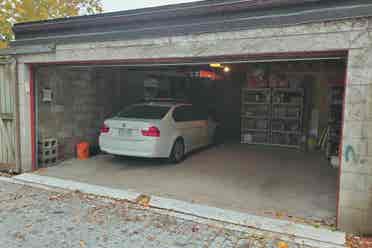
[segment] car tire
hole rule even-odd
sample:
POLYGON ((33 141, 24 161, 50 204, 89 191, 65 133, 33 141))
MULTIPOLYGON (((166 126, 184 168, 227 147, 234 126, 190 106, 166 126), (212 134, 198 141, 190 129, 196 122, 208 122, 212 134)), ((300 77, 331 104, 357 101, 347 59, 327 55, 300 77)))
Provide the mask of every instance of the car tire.
POLYGON ((185 152, 185 148, 183 140, 181 138, 177 138, 173 145, 169 159, 170 162, 176 164, 181 162, 184 158, 185 152))

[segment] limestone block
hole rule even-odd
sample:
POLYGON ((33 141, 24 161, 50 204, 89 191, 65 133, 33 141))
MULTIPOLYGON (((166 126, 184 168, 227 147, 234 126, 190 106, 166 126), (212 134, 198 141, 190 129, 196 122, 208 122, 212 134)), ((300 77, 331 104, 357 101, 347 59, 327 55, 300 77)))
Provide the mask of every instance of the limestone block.
POLYGON ((372 68, 372 44, 369 45, 362 49, 352 49, 349 51, 348 62, 348 68, 359 68, 369 70, 372 68))
POLYGON ((371 208, 372 208, 372 193, 368 193, 355 191, 342 189, 339 196, 340 198, 340 204, 341 208, 346 207, 362 210, 367 210, 371 208))
POLYGON ((368 156, 372 156, 372 145, 371 148, 369 144, 372 144, 372 138, 353 137, 349 136, 344 136, 343 143, 343 148, 344 150, 349 147, 352 147, 354 152, 358 154, 358 156, 362 156, 364 157, 368 156))
POLYGON ((339 228, 346 232, 359 233, 363 233, 369 230, 367 230, 363 227, 363 223, 365 223, 365 212, 362 210, 352 208, 348 207, 340 207, 339 216, 339 228))
MULTIPOLYGON (((372 234, 372 210, 371 212, 372 206, 370 206, 369 210, 366 210, 364 216, 364 221, 362 223, 362 233, 370 235, 372 234)), ((370 194, 369 198, 372 199, 372 197, 370 194)))
POLYGON ((366 103, 368 99, 368 98, 372 93, 372 89, 371 91, 372 85, 360 85, 352 84, 346 86, 345 97, 345 101, 347 104, 351 104, 366 103))
MULTIPOLYGON (((353 62, 350 62, 350 65, 348 68, 347 77, 347 85, 372 85, 372 71, 368 65, 366 64, 360 65, 359 63, 355 64, 351 64, 353 62)), ((368 63, 367 61, 364 63, 368 63)))
POLYGON ((372 176, 365 174, 354 173, 343 171, 342 170, 341 177, 341 189, 344 190, 348 190, 362 192, 368 194, 368 192, 372 192, 372 181, 371 183, 372 176))
POLYGON ((347 121, 353 121, 358 122, 356 121, 362 122, 367 120, 368 112, 368 106, 366 102, 351 103, 347 103, 346 101, 344 112, 344 120, 347 121))
POLYGON ((358 154, 352 157, 352 155, 345 155, 344 153, 342 163, 342 172, 353 173, 361 173, 361 174, 365 173, 365 175, 372 176, 372 166, 371 168, 372 159, 371 157, 363 156, 359 156, 358 154))

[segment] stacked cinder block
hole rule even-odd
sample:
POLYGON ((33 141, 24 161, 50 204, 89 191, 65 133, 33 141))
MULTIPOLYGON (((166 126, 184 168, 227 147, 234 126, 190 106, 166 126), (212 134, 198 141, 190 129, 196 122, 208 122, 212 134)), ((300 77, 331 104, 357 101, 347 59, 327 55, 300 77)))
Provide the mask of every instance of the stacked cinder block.
MULTIPOLYGON (((372 52, 371 39, 368 44, 360 44, 367 47, 354 48, 349 51, 348 58, 348 65, 347 82, 345 96, 344 117, 342 138, 342 154, 339 202, 339 227, 343 230, 357 233, 368 234, 372 234, 372 148, 371 144, 372 140, 372 75, 371 71, 372 65, 372 52)), ((366 38, 360 38, 361 41, 366 38)), ((356 42, 351 45, 355 46, 356 42)))
POLYGON ((48 139, 42 139, 38 144, 38 157, 39 167, 48 167, 53 165, 57 163, 58 159, 58 143, 57 139, 50 138, 48 139))

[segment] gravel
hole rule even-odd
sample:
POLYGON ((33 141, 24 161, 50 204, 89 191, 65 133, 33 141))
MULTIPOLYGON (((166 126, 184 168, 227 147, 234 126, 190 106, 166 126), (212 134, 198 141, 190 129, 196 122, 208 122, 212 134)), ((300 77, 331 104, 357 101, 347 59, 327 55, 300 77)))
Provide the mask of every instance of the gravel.
POLYGON ((105 247, 187 247, 236 247, 243 248, 276 247, 285 248, 300 247, 295 244, 283 242, 273 236, 268 237, 233 231, 224 228, 219 225, 215 226, 198 223, 173 217, 132 203, 83 194, 79 192, 53 192, 4 182, 0 182, 0 241, 1 247, 14 248, 18 247, 37 248, 43 247, 64 248, 105 247))

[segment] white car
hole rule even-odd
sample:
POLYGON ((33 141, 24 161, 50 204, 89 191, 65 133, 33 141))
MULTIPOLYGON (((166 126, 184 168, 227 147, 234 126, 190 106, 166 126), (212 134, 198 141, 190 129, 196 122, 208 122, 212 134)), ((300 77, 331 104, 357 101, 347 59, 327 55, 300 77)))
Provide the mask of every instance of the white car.
POLYGON ((99 145, 101 150, 110 154, 140 157, 155 158, 169 158, 170 162, 177 163, 183 160, 184 155, 196 149, 212 144, 214 141, 217 125, 215 121, 208 117, 206 112, 190 104, 170 102, 148 102, 129 106, 119 113, 116 117, 106 120, 100 130, 99 145))

